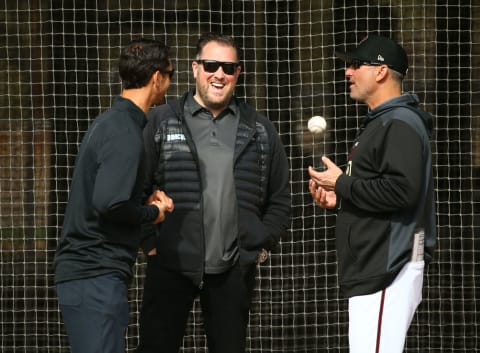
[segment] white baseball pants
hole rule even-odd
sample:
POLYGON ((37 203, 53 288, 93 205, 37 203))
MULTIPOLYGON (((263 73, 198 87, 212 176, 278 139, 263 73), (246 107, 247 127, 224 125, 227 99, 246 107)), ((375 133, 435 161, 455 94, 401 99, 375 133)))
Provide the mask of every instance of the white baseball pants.
POLYGON ((403 353, 405 338, 415 312, 422 299, 422 294, 424 267, 424 261, 408 262, 390 286, 383 290, 372 294, 349 298, 349 341, 350 353, 403 353))

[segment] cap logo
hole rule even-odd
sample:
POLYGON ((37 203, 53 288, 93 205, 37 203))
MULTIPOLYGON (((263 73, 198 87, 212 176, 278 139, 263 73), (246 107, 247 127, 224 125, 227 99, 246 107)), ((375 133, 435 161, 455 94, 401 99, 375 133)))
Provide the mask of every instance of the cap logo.
POLYGON ((385 60, 383 56, 379 54, 377 58, 378 61, 382 62, 386 61, 385 60))

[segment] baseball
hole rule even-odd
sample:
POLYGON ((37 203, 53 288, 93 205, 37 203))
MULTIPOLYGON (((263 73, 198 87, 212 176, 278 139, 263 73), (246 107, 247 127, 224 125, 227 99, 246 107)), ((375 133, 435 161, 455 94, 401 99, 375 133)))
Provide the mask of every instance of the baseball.
POLYGON ((309 131, 313 134, 320 134, 324 132, 326 128, 326 121, 323 117, 319 116, 314 116, 308 120, 308 127, 309 131))

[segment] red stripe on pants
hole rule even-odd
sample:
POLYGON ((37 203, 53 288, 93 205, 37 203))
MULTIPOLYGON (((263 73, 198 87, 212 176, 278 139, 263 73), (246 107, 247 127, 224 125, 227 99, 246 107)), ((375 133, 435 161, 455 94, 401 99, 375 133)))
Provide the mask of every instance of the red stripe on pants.
POLYGON ((385 289, 383 290, 382 291, 381 300, 380 304, 378 322, 377 333, 376 348, 375 352, 378 353, 380 352, 380 343, 381 333, 383 314, 384 306, 386 289, 385 289))

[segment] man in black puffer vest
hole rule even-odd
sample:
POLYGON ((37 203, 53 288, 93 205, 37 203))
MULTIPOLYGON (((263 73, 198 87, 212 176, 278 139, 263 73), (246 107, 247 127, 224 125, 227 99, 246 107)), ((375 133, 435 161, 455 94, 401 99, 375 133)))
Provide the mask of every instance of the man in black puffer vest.
POLYGON ((179 353, 188 317, 195 298, 199 295, 207 340, 210 353, 244 353, 249 313, 255 281, 256 265, 265 261, 270 250, 275 246, 290 224, 290 208, 289 167, 285 151, 273 124, 252 107, 238 100, 233 94, 241 68, 238 62, 240 55, 238 46, 231 37, 212 33, 201 35, 198 42, 196 57, 192 64, 196 87, 180 99, 152 110, 144 134, 147 156, 146 183, 145 192, 162 189, 174 202, 174 211, 167 215, 161 226, 146 230, 142 248, 148 256, 148 262, 140 322, 140 336, 139 353, 179 353))

